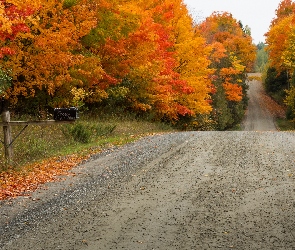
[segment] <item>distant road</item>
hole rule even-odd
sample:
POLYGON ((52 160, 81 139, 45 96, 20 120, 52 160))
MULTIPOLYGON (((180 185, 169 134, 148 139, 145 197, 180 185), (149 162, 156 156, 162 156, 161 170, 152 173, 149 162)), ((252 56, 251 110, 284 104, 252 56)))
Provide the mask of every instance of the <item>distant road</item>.
POLYGON ((277 130, 274 122, 274 118, 271 112, 268 108, 269 108, 263 97, 264 95, 264 90, 261 81, 253 80, 249 84, 248 96, 250 97, 249 102, 248 111, 246 112, 246 116, 243 125, 243 130, 248 131, 275 131, 277 130))

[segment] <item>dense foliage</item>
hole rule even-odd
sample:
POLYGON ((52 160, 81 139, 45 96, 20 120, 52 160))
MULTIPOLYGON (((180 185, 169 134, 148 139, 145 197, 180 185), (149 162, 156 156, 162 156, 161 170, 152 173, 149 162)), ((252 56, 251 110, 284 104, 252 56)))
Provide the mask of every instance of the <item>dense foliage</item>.
POLYGON ((295 25, 295 3, 291 0, 282 0, 279 5, 276 11, 276 17, 273 19, 268 32, 266 35, 267 49, 269 53, 269 59, 270 63, 265 83, 268 91, 284 99, 285 104, 287 105, 289 109, 287 113, 289 118, 294 118, 295 116, 295 66, 295 25))
POLYGON ((3 100, 7 101, 13 109, 19 112, 45 114, 48 107, 72 106, 103 109, 107 112, 119 109, 124 112, 133 112, 139 115, 147 115, 156 120, 162 120, 191 126, 196 129, 214 128, 223 130, 240 121, 246 104, 246 72, 251 71, 255 60, 255 46, 253 46, 249 28, 245 28, 228 13, 214 13, 198 26, 194 26, 187 9, 181 0, 110 1, 100 0, 53 0, 43 1, 23 0, 0 0, 0 58, 1 62, 0 75, 0 94, 3 100))

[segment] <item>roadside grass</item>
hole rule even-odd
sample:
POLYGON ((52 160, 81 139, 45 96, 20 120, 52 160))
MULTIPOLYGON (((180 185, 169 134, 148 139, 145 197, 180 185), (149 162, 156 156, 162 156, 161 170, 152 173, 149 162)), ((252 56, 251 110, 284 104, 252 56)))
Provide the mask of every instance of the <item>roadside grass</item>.
POLYGON ((277 118, 276 121, 276 123, 280 131, 294 131, 295 129, 295 121, 288 120, 283 118, 277 118))
POLYGON ((233 126, 233 127, 227 130, 228 131, 242 131, 243 130, 242 125, 242 123, 240 123, 233 126))
MULTIPOLYGON (((162 123, 153 122, 143 119, 136 119, 134 116, 118 114, 116 115, 93 115, 83 116, 72 124, 60 124, 44 126, 30 125, 15 141, 13 145, 14 153, 13 161, 9 163, 5 161, 3 144, 0 150, 0 200, 8 199, 23 195, 28 195, 42 184, 49 182, 58 180, 57 176, 72 175, 69 170, 103 150, 110 147, 122 145, 136 140, 144 136, 177 131, 170 126, 162 123)), ((12 133, 14 138, 21 131, 22 127, 12 126, 12 133)), ((3 132, 1 129, 0 135, 3 139, 3 132)))
MULTIPOLYGON (((14 156, 13 160, 9 165, 6 161, 4 155, 4 148, 1 144, 0 151, 0 171, 4 171, 8 169, 21 170, 22 166, 34 163, 51 157, 62 156, 73 154, 77 154, 82 155, 91 152, 98 152, 102 149, 114 145, 122 145, 133 141, 143 136, 150 134, 175 131, 172 127, 166 124, 137 119, 131 116, 112 116, 108 115, 100 116, 90 115, 92 116, 83 116, 72 124, 60 124, 47 126, 29 125, 23 133, 17 138, 13 144, 14 156)), ((14 138, 22 128, 21 126, 12 126, 12 133, 14 138)), ((0 139, 4 138, 2 129, 0 132, 0 139)))

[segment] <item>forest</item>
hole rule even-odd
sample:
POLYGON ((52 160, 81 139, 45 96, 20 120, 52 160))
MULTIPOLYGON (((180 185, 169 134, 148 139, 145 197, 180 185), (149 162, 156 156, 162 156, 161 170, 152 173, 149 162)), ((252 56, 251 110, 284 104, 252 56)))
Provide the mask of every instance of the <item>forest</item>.
MULTIPOLYGON (((250 30, 228 12, 215 12, 200 23, 195 23, 182 0, 133 0, 129 1, 119 0, 50 0, 46 1, 34 0, 0 0, 0 93, 2 101, 2 109, 8 108, 16 115, 28 115, 42 119, 48 119, 53 108, 64 107, 76 107, 83 112, 97 111, 104 112, 134 113, 138 117, 147 117, 152 121, 162 121, 177 125, 185 129, 206 130, 210 129, 221 130, 229 129, 240 122, 247 106, 247 72, 253 72, 256 55, 256 47, 252 42, 250 30)), ((290 39, 286 38, 286 48, 284 52, 273 42, 275 38, 271 30, 268 38, 270 57, 280 58, 277 53, 284 53, 284 68, 278 68, 279 62, 272 62, 277 71, 292 70, 292 37, 294 33, 290 27, 290 39)), ((294 21, 293 15, 282 13, 273 23, 274 28, 294 21)), ((294 95, 294 89, 290 89, 288 93, 290 97, 294 95)))

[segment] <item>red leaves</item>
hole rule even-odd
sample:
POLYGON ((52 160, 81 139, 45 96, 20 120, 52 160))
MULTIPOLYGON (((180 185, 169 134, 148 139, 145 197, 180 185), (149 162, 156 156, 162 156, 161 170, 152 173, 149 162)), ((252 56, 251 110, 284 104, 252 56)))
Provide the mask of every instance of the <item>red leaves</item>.
POLYGON ((10 4, 9 6, 6 2, 5 4, 6 1, 1 1, 8 7, 5 7, 6 15, 10 20, 21 19, 21 18, 25 18, 31 15, 35 12, 32 8, 28 7, 27 7, 23 9, 19 9, 14 5, 10 4))
POLYGON ((30 31, 29 27, 25 24, 25 18, 33 14, 34 12, 33 8, 28 7, 21 9, 20 9, 16 6, 10 3, 8 3, 4 0, 2 0, 1 3, 4 7, 4 12, 0 20, 0 40, 4 41, 8 39, 11 40, 15 39, 16 35, 19 33, 23 33, 28 32, 30 31))
POLYGON ((4 57, 5 56, 14 55, 15 53, 15 51, 8 47, 3 47, 1 48, 0 49, 0 59, 4 57))

